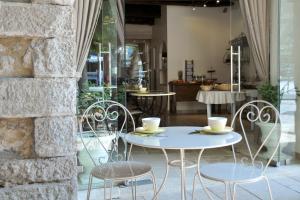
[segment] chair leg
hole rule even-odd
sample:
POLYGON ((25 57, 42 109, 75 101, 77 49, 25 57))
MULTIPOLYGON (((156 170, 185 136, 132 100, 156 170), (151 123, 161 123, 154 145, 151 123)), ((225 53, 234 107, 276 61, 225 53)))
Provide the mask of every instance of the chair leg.
POLYGON ((88 187, 87 196, 87 200, 91 199, 90 198, 90 194, 92 186, 92 181, 93 177, 92 174, 90 174, 89 179, 88 187))
POLYGON ((197 175, 197 174, 196 172, 193 179, 193 183, 192 196, 192 200, 194 200, 195 187, 197 175))
POLYGON ((202 187, 205 192, 210 200, 213 200, 212 195, 211 197, 210 191, 206 188, 204 184, 201 176, 199 172, 198 171, 198 176, 202 187))
POLYGON ((111 181, 110 194, 110 200, 112 200, 112 196, 113 184, 115 182, 111 181))
POLYGON ((236 192, 236 188, 237 184, 235 183, 234 182, 233 187, 232 200, 235 200, 236 192))
POLYGON ((232 193, 233 195, 232 191, 233 193, 232 189, 232 185, 233 184, 229 183, 229 197, 232 198, 232 193))
POLYGON ((132 199, 135 200, 134 192, 133 181, 132 179, 131 181, 131 189, 132 195, 132 199))
POLYGON ((270 200, 274 200, 273 199, 272 193, 269 181, 267 177, 265 176, 263 177, 267 183, 269 193, 270 197, 270 200))
POLYGON ((225 186, 225 200, 228 200, 228 183, 226 182, 224 182, 225 186))
POLYGON ((136 200, 137 198, 137 180, 135 178, 134 185, 135 183, 134 187, 135 199, 136 200))
POLYGON ((158 199, 156 197, 156 191, 157 193, 156 188, 156 181, 153 171, 151 171, 150 175, 152 180, 153 186, 153 200, 154 200, 158 199))
POLYGON ((106 180, 104 180, 104 200, 106 200, 106 180))

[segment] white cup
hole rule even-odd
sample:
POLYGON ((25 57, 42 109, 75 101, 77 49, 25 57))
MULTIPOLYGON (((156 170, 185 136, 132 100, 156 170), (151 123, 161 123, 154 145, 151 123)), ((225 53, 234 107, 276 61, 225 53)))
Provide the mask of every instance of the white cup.
POLYGON ((147 92, 147 88, 146 87, 142 87, 138 89, 140 90, 139 91, 143 93, 147 92))
POLYGON ((149 131, 154 131, 158 129, 160 122, 160 118, 154 117, 150 117, 146 118, 143 118, 142 121, 144 130, 149 131))
POLYGON ((225 129, 227 121, 227 118, 223 117, 209 117, 208 120, 208 125, 210 126, 211 130, 216 131, 221 131, 225 129))

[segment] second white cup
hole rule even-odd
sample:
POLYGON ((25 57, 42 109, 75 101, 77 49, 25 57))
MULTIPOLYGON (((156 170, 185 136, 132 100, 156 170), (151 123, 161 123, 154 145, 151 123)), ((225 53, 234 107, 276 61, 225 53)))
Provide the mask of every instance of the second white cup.
POLYGON ((154 131, 158 129, 159 127, 160 122, 160 118, 154 117, 149 117, 147 118, 143 118, 142 121, 144 130, 149 131, 154 131))
POLYGON ((208 120, 208 125, 210 126, 211 130, 216 131, 221 131, 225 129, 227 121, 227 118, 223 117, 209 117, 208 120))

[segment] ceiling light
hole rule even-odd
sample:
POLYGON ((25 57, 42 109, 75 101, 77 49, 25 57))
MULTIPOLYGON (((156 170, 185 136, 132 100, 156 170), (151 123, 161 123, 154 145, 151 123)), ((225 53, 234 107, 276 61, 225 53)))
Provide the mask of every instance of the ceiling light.
POLYGON ((206 3, 204 3, 203 7, 207 7, 206 3))
POLYGON ((220 2, 220 0, 216 0, 216 3, 219 4, 220 2))

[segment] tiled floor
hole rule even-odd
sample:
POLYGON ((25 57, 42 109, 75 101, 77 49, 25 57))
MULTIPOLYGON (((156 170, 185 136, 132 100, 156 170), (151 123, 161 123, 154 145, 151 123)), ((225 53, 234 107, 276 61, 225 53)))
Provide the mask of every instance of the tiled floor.
MULTIPOLYGON (((270 180, 270 182, 274 199, 283 200, 281 199, 290 200, 300 200, 300 163, 296 163, 286 166, 282 166, 278 168, 273 167, 269 167, 267 174, 270 180)), ((133 155, 135 160, 137 160, 149 163, 153 166, 157 180, 157 184, 160 185, 163 177, 165 168, 163 156, 160 151, 136 148, 133 155)), ((267 185, 263 182, 258 182, 256 183, 248 184, 238 188, 237 193, 237 199, 245 200, 256 199, 268 199, 268 194, 267 185)), ((158 198, 164 200, 170 199, 175 200, 180 199, 180 177, 179 170, 175 168, 171 168, 165 187, 158 198)), ((230 151, 223 149, 219 151, 215 150, 208 152, 203 158, 204 162, 211 162, 223 160, 228 160, 231 158, 230 151)), ((151 199, 152 195, 152 186, 148 180, 145 185, 142 183, 138 185, 137 190, 138 199, 151 199)), ((211 192, 212 192, 215 199, 220 199, 224 198, 224 186, 221 184, 216 182, 206 181, 206 184, 211 192)), ((113 192, 113 196, 118 197, 121 199, 131 199, 131 187, 122 187, 119 192, 116 188, 113 192)), ((187 171, 187 183, 188 199, 191 199, 192 181, 195 170, 191 169, 187 171)), ((103 190, 97 189, 93 189, 92 192, 91 199, 96 200, 103 199, 103 190)), ((200 184, 197 184, 196 197, 195 199, 208 199, 201 187, 200 184)), ((178 158, 178 152, 172 151, 167 151, 171 159, 178 158)), ((86 198, 86 191, 79 191, 78 195, 78 199, 82 200, 86 198)), ((191 159, 195 159, 197 155, 197 152, 193 151, 187 154, 187 158, 191 159)))
MULTIPOLYGON (((279 200, 300 200, 300 161, 293 161, 290 165, 278 167, 269 167, 267 174, 270 180, 270 182, 274 199, 279 200)), ((164 158, 161 151, 140 148, 136 147, 133 152, 133 159, 149 163, 153 166, 156 177, 158 186, 161 184, 165 170, 164 158)), ((245 200, 260 199, 264 200, 269 199, 268 194, 267 186, 264 181, 245 185, 237 188, 237 199, 245 200)), ((166 200, 175 200, 180 199, 180 173, 178 169, 174 168, 170 168, 170 172, 165 186, 159 196, 159 199, 166 200)), ((199 115, 179 115, 170 117, 171 120, 170 125, 194 125, 203 126, 205 123, 204 117, 199 115)), ((223 149, 207 150, 203 156, 203 165, 207 162, 222 161, 230 160, 232 157, 231 151, 227 148, 221 148, 223 149)), ((152 185, 150 181, 140 181, 137 190, 138 199, 151 199, 152 195, 152 185)), ((224 199, 224 188, 223 184, 206 180, 205 182, 215 199, 224 199)), ((113 197, 121 199, 131 199, 131 187, 123 187, 119 189, 115 188, 113 191, 113 197)), ((187 183, 188 199, 191 199, 192 181, 195 169, 189 169, 187 172, 187 183)), ((92 189, 91 200, 98 200, 103 199, 103 190, 97 189, 92 189)), ((206 195, 199 184, 197 184, 196 193, 196 199, 208 199, 206 195)), ((189 151, 186 156, 188 159, 195 160, 198 154, 196 151, 189 151)), ((172 151, 168 151, 169 158, 172 159, 178 158, 180 152, 172 151)), ((78 191, 78 199, 81 200, 86 199, 86 191, 78 191)))

